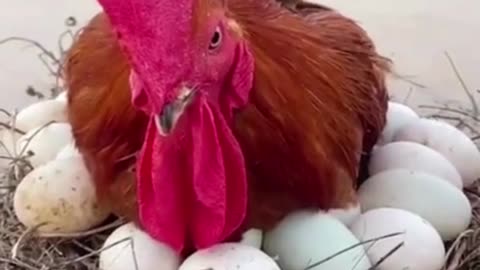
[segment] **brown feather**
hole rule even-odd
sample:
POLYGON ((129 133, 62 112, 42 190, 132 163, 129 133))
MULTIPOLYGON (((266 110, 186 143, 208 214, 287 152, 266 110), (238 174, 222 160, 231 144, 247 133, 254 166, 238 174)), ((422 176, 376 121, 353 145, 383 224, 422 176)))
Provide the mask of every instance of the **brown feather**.
POLYGON ((145 115, 135 110, 131 104, 131 97, 128 80, 130 68, 119 47, 106 16, 98 14, 83 31, 68 53, 65 69, 65 77, 68 88, 68 114, 77 146, 84 156, 87 165, 94 178, 98 194, 103 202, 115 202, 110 205, 122 215, 135 216, 136 205, 130 205, 137 200, 131 198, 125 199, 125 192, 131 196, 135 195, 134 179, 129 180, 124 171, 135 162, 135 158, 124 160, 125 157, 135 153, 139 150, 142 144, 147 119, 145 115))
POLYGON ((230 15, 240 26, 253 51, 255 62, 255 88, 251 95, 249 106, 239 114, 235 132, 244 153, 250 175, 251 203, 250 222, 257 227, 264 228, 272 225, 289 212, 301 208, 343 208, 356 201, 354 189, 362 151, 370 151, 385 123, 387 96, 384 77, 388 69, 388 61, 377 54, 371 41, 363 30, 351 20, 334 11, 321 7, 316 11, 299 11, 303 16, 292 14, 273 1, 263 0, 229 1, 230 15))

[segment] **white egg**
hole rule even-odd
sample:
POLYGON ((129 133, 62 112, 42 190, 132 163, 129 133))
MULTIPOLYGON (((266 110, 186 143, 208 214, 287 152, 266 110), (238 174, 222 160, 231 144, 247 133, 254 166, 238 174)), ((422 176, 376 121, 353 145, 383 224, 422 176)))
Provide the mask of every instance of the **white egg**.
POLYGON ((34 154, 28 158, 34 168, 44 164, 56 158, 57 154, 61 150, 67 145, 73 141, 71 126, 66 123, 54 123, 44 127, 40 127, 30 131, 18 140, 18 145, 19 149, 23 149, 26 145, 26 151, 23 153, 30 153, 34 154))
POLYGON ((467 187, 480 177, 480 152, 472 140, 468 136, 458 129, 451 125, 445 122, 423 118, 418 121, 409 124, 400 129, 394 137, 394 141, 410 141, 419 143, 427 146, 437 151, 446 157, 456 168, 462 177, 463 185, 467 187))
POLYGON ((372 153, 369 164, 369 174, 374 175, 379 172, 391 169, 401 168, 419 171, 423 171, 440 177, 448 181, 459 189, 463 188, 462 178, 453 164, 440 153, 426 146, 413 142, 401 141, 387 144, 375 149, 372 153))
POLYGON ((375 269, 382 270, 440 270, 443 264, 445 253, 445 248, 440 237, 433 227, 419 216, 415 214, 401 209, 385 208, 381 208, 366 212, 359 217, 351 226, 352 231, 362 242, 397 233, 403 233, 399 235, 364 244, 365 249, 373 265, 379 263, 381 259, 391 253, 393 253, 386 259, 375 269), (403 243, 395 252, 391 251, 403 243))
POLYGON ((237 243, 223 243, 211 247, 207 249, 197 251, 185 260, 180 267, 179 270, 204 270, 208 269, 221 270, 280 270, 280 269, 273 259, 260 250, 254 247, 237 243))
MULTIPOLYGON (((15 155, 14 150, 14 146, 17 139, 22 135, 15 133, 8 129, 0 129, 0 186, 4 186, 4 187, 12 185, 9 181, 8 169, 12 161, 11 157, 15 155)), ((0 189, 0 196, 10 193, 8 189, 0 189)))
POLYGON ((83 231, 92 228, 105 220, 109 212, 98 204, 93 180, 87 170, 81 157, 73 157, 66 159, 60 159, 52 161, 35 169, 27 175, 17 187, 14 197, 14 209, 18 219, 27 227, 33 227, 39 224, 47 223, 38 229, 40 232, 49 233, 67 233, 83 231))
POLYGON ((63 102, 67 102, 67 92, 66 90, 62 92, 55 97, 54 100, 63 102))
POLYGON ((369 269, 371 265, 365 253, 364 249, 360 246, 336 256, 329 260, 323 261, 335 254, 359 243, 358 239, 353 235, 343 223, 327 214, 316 212, 301 212, 295 212, 289 215, 283 220, 272 230, 266 233, 264 239, 264 249, 266 253, 279 260, 277 262, 282 270, 303 270, 307 267, 315 265, 312 270, 352 269, 363 270, 369 269))
POLYGON ((104 250, 101 252, 99 260, 99 270, 131 270, 135 269, 144 270, 177 270, 180 263, 180 259, 174 251, 166 245, 160 242, 155 240, 132 223, 128 223, 116 229, 106 240, 103 246, 104 250))
POLYGON ((408 169, 394 169, 379 173, 369 178, 361 186, 358 191, 360 203, 363 211, 366 211, 377 208, 389 207, 398 208, 410 211, 419 215, 430 222, 433 226, 441 235, 443 240, 451 240, 455 238, 468 227, 471 220, 471 206, 469 201, 462 191, 456 188, 452 185, 436 176, 423 172, 407 170, 408 169))
POLYGON ((262 246, 263 240, 263 231, 258 229, 251 229, 247 231, 242 235, 242 238, 240 242, 242 244, 247 245, 258 248, 259 250, 262 246))
POLYGON ((33 129, 44 125, 52 121, 59 122, 67 122, 66 103, 61 101, 55 100, 47 100, 45 101, 41 101, 30 105, 19 112, 15 120, 16 128, 21 130, 27 132, 33 129))
POLYGON ((396 132, 405 125, 418 120, 419 116, 409 107, 400 103, 389 101, 388 104, 388 108, 386 118, 386 124, 384 128, 377 144, 382 145, 391 142, 396 132))
MULTIPOLYGON (((0 186, 5 187, 10 186, 14 186, 9 177, 9 174, 5 171, 0 171, 0 186)), ((0 188, 0 196, 3 196, 10 193, 10 189, 6 188, 0 188)))
POLYGON ((343 208, 332 208, 327 211, 327 214, 337 219, 341 222, 348 227, 361 213, 361 208, 359 203, 353 203, 343 208))
POLYGON ((74 142, 72 142, 68 144, 59 151, 56 157, 56 159, 61 159, 73 157, 77 156, 81 156, 81 154, 76 146, 74 142))

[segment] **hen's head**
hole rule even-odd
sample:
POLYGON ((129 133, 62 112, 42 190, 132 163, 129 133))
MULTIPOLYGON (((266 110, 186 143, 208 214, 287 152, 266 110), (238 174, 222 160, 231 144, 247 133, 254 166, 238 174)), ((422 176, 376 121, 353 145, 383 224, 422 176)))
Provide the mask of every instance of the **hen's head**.
POLYGON ((223 0, 99 0, 117 33, 121 45, 132 67, 130 81, 134 105, 151 116, 142 152, 138 160, 137 172, 140 221, 149 234, 181 251, 188 242, 198 249, 223 241, 242 224, 246 210, 246 174, 242 152, 230 129, 233 110, 245 106, 253 81, 253 59, 242 37, 239 26, 228 15, 223 0))
POLYGON ((216 106, 224 108, 230 96, 239 96, 243 99, 240 103, 245 102, 246 96, 251 85, 242 81, 238 82, 234 80, 246 78, 245 74, 253 74, 253 66, 249 54, 241 50, 242 37, 239 26, 227 16, 223 0, 140 0, 136 1, 130 0, 115 1, 111 0, 99 0, 118 34, 121 43, 134 68, 131 77, 134 106, 156 117, 157 128, 162 135, 169 135, 190 104, 200 95, 216 106), (241 78, 237 78, 236 73, 242 73, 241 78))

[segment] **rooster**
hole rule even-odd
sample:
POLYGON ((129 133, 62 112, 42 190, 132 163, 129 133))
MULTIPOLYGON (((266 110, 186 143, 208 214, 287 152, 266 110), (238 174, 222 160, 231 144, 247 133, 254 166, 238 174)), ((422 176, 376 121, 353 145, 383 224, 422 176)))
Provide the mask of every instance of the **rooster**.
POLYGON ((387 104, 385 77, 389 70, 389 60, 379 55, 365 31, 352 20, 327 7, 295 1, 248 0, 99 0, 105 12, 96 16, 85 29, 71 49, 67 58, 65 72, 68 89, 69 116, 77 146, 82 153, 96 183, 97 193, 118 213, 135 220, 153 237, 180 252, 188 248, 203 248, 233 237, 247 228, 269 229, 287 214, 298 209, 344 209, 358 205, 355 190, 361 156, 370 152, 384 126, 387 104))

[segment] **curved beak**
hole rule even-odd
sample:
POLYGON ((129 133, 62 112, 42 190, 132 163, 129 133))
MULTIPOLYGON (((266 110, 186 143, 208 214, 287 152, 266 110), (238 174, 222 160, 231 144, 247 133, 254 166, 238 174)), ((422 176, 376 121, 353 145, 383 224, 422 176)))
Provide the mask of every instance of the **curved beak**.
POLYGON ((170 135, 174 128, 176 124, 186 109, 192 102, 196 92, 195 90, 187 87, 182 87, 179 95, 172 102, 165 104, 162 110, 159 114, 155 116, 155 123, 158 131, 161 136, 166 136, 170 135))

